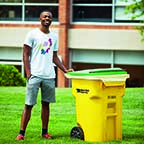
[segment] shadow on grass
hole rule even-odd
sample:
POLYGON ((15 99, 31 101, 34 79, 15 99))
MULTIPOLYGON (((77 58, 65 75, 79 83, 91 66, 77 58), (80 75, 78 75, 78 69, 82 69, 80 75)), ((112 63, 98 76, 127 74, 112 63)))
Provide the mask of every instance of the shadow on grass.
POLYGON ((70 134, 66 134, 62 133, 60 134, 56 134, 52 136, 53 139, 57 139, 68 138, 69 139, 70 138, 70 134))
POLYGON ((130 140, 131 141, 132 140, 136 140, 136 138, 139 142, 143 142, 144 140, 144 133, 138 133, 140 132, 133 134, 125 134, 123 137, 124 142, 125 141, 130 140))

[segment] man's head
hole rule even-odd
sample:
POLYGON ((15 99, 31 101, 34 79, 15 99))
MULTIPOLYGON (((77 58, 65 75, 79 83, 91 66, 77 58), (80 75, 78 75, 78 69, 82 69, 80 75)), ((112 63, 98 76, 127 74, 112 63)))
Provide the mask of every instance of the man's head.
POLYGON ((42 13, 41 11, 40 17, 41 25, 45 27, 49 27, 51 25, 52 21, 52 13, 49 11, 43 11, 42 13))

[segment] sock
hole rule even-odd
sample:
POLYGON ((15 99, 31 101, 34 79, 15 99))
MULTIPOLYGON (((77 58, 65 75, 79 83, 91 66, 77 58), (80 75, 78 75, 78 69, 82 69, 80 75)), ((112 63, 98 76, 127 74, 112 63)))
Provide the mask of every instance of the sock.
POLYGON ((42 135, 44 135, 48 133, 48 129, 47 128, 43 128, 42 131, 42 135))
POLYGON ((25 134, 25 130, 20 130, 19 135, 20 133, 23 137, 25 134))

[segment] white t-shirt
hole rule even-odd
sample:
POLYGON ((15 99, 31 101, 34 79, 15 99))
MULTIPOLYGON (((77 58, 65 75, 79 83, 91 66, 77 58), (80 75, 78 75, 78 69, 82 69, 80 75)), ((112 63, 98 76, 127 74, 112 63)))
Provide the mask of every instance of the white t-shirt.
POLYGON ((58 47, 57 36, 54 32, 50 32, 48 35, 39 30, 41 29, 35 29, 31 31, 27 34, 27 35, 25 40, 24 43, 32 48, 31 51, 30 62, 30 66, 31 74, 35 76, 37 76, 43 78, 55 78, 55 72, 53 62, 53 51, 58 51, 58 47))

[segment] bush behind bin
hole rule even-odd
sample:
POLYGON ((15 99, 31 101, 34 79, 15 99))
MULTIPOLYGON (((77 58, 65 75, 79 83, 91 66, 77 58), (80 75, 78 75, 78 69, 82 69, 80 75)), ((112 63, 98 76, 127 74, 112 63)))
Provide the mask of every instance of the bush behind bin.
POLYGON ((15 66, 9 65, 0 65, 0 86, 25 86, 26 84, 26 79, 22 77, 21 73, 17 70, 15 66))

